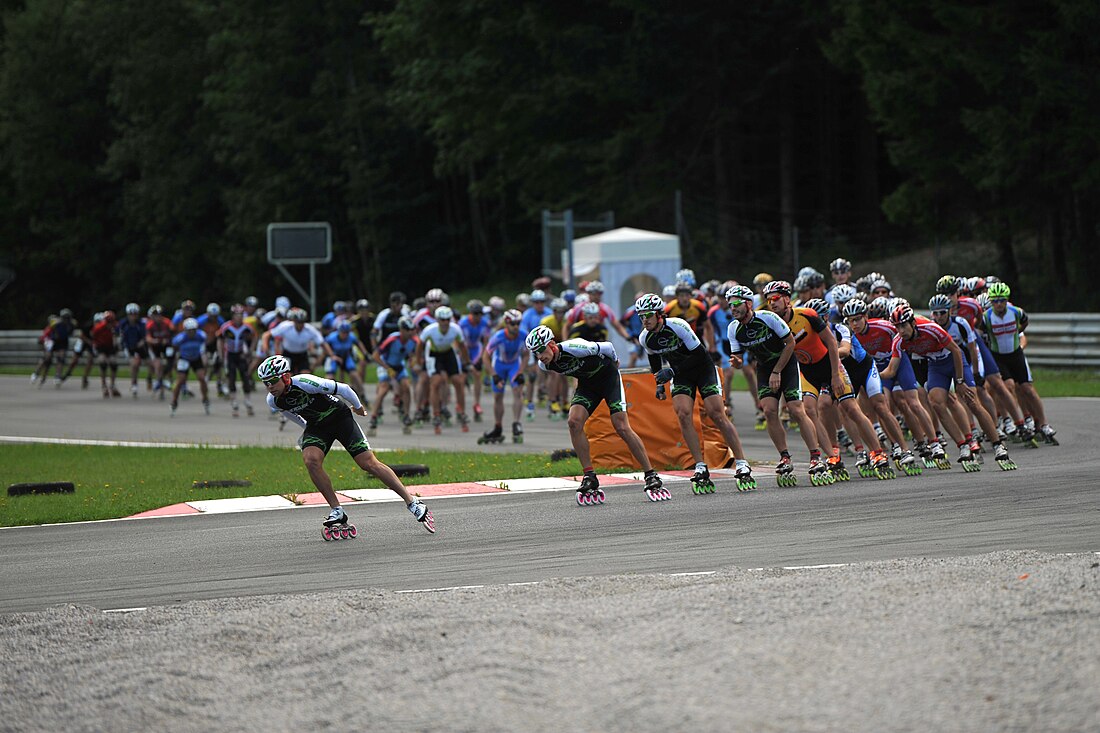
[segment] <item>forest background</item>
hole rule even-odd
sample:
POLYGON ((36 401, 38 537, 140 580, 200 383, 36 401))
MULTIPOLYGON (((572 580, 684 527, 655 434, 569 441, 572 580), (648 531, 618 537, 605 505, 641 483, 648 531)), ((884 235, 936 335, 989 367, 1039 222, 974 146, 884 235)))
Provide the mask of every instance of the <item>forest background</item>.
POLYGON ((266 304, 291 288, 266 259, 265 228, 274 221, 329 221, 334 228, 334 261, 319 272, 319 302, 363 296, 380 305, 390 290, 460 289, 495 281, 530 281, 542 266, 540 211, 573 208, 579 218, 613 210, 618 224, 681 233, 684 262, 703 277, 748 279, 759 269, 790 276, 797 235, 800 263, 824 268, 837 255, 859 263, 908 253, 934 282, 930 253, 982 252, 978 274, 996 273, 1013 285, 1013 296, 1033 310, 1096 310, 1100 294, 1085 281, 1100 233, 1100 5, 1093 0, 954 2, 943 0, 813 0, 538 2, 519 0, 109 0, 0 0, 0 282, 0 327, 32 327, 64 305, 86 314, 125 303, 231 302, 255 293, 266 304))

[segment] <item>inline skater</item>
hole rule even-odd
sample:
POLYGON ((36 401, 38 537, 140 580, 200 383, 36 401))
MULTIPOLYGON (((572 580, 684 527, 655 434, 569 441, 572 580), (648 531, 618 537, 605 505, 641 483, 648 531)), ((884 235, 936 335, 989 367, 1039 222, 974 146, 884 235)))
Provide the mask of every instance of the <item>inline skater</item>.
POLYGON ((54 381, 55 387, 59 388, 65 377, 64 371, 70 346, 70 342, 74 337, 76 330, 72 311, 68 308, 62 308, 57 319, 47 327, 48 335, 43 344, 44 348, 43 360, 32 376, 32 384, 36 381, 35 377, 40 369, 41 375, 38 384, 40 389, 45 383, 51 366, 56 358, 55 377, 54 381))
MULTIPOLYGON (((548 297, 542 289, 535 289, 528 295, 530 306, 520 312, 524 314, 520 325, 520 329, 528 333, 541 324, 541 321, 552 313, 548 305, 548 297)), ((534 358, 530 357, 525 367, 526 376, 524 387, 527 400, 527 420, 533 420, 536 404, 536 390, 539 398, 545 398, 545 373, 537 369, 534 358)))
POLYGON ((154 377, 154 388, 159 400, 164 400, 168 386, 166 381, 170 368, 169 362, 171 354, 167 351, 171 348, 171 342, 175 333, 170 319, 165 316, 163 306, 154 303, 147 312, 145 341, 149 351, 151 367, 154 377))
POLYGON ((216 395, 228 395, 222 376, 222 362, 217 338, 219 330, 226 320, 220 315, 220 306, 216 303, 208 303, 204 314, 197 317, 200 330, 206 338, 204 357, 208 377, 213 376, 216 384, 216 395))
POLYGON ((349 385, 310 375, 292 375, 291 365, 285 357, 277 355, 267 358, 257 370, 257 375, 268 389, 267 404, 274 411, 279 411, 303 427, 304 431, 298 442, 302 452, 302 459, 313 483, 325 498, 331 510, 323 523, 322 536, 326 541, 357 536, 353 525, 349 525, 347 514, 340 504, 330 478, 322 466, 333 443, 339 441, 360 468, 373 476, 401 497, 411 514, 430 534, 436 531, 433 514, 422 502, 412 497, 392 469, 378 459, 352 414, 365 415, 366 411, 357 394, 349 385))
POLYGON ((482 354, 483 372, 491 378, 491 387, 494 397, 494 427, 478 439, 478 444, 495 444, 503 442, 504 395, 507 386, 513 390, 513 413, 512 432, 513 442, 523 442, 523 427, 520 420, 524 404, 522 388, 526 377, 521 366, 526 363, 528 354, 525 344, 527 333, 521 329, 522 315, 518 310, 510 309, 503 314, 501 328, 494 332, 482 354))
POLYGON ((482 389, 482 352, 488 341, 491 330, 488 319, 485 315, 485 307, 480 300, 474 299, 467 302, 467 315, 460 319, 458 325, 462 331, 470 357, 472 370, 471 379, 473 390, 473 418, 475 422, 481 422, 483 410, 480 404, 482 389))
POLYGON ((651 293, 644 295, 635 302, 635 309, 642 320, 644 330, 639 339, 648 357, 651 372, 655 375, 658 400, 666 399, 666 384, 671 383, 672 404, 685 442, 695 463, 691 480, 693 492, 697 494, 713 493, 715 488, 703 455, 700 437, 694 426, 695 396, 697 390, 705 413, 719 429, 729 449, 733 452, 736 462, 735 476, 738 490, 745 491, 757 488, 737 431, 726 414, 720 374, 695 331, 682 318, 666 317, 666 309, 660 296, 651 293))
POLYGON ((176 377, 173 385, 170 416, 175 417, 177 411, 180 392, 186 384, 189 372, 193 370, 198 380, 205 414, 210 415, 210 404, 203 356, 206 339, 200 331, 197 319, 192 317, 183 320, 180 325, 182 330, 173 337, 172 346, 177 357, 176 366, 176 377))
POLYGON ((887 371, 892 374, 896 369, 902 351, 919 354, 927 360, 929 373, 927 386, 930 401, 940 418, 940 422, 959 448, 959 461, 967 472, 981 469, 971 449, 972 436, 968 431, 969 423, 961 427, 949 407, 947 392, 953 380, 957 392, 977 418, 979 425, 991 439, 996 462, 1004 470, 1011 470, 1015 468, 1002 441, 995 438, 997 431, 992 419, 975 395, 973 376, 957 344, 941 327, 926 319, 917 317, 908 305, 900 305, 891 313, 891 320, 898 332, 893 341, 891 360, 887 371))
MULTIPOLYGON (((828 414, 819 411, 818 400, 823 392, 829 397, 826 407, 836 400, 849 425, 855 428, 856 438, 865 441, 869 446, 877 443, 873 427, 859 408, 849 376, 841 363, 837 342, 827 323, 812 308, 791 306, 790 292, 782 281, 776 281, 766 286, 764 292, 768 299, 768 309, 780 316, 788 326, 795 338, 795 357, 799 364, 802 397, 806 412, 817 430, 818 444, 825 449, 835 440, 837 426, 828 414)), ((879 479, 893 478, 894 474, 883 451, 873 448, 869 456, 871 467, 879 479)), ((834 466, 838 475, 845 475, 837 450, 831 463, 825 463, 832 477, 834 466)), ((811 451, 811 483, 821 483, 821 474, 815 476, 813 471, 815 455, 811 451)), ((824 303, 823 299, 815 298, 818 302, 824 303)))
POLYGON ((577 378, 577 387, 571 402, 567 422, 572 444, 583 469, 583 477, 576 495, 577 504, 583 506, 604 503, 605 497, 592 466, 590 445, 583 426, 601 401, 607 402, 612 425, 644 472, 645 492, 651 502, 670 500, 671 495, 652 466, 641 440, 630 426, 616 351, 609 341, 595 343, 573 338, 557 344, 551 329, 540 326, 526 336, 525 347, 536 356, 541 369, 577 378))
POLYGON ((363 360, 364 348, 358 337, 350 320, 344 318, 336 321, 333 330, 324 340, 333 354, 325 359, 325 373, 327 378, 337 382, 338 375, 344 374, 365 405, 367 405, 363 383, 359 377, 358 361, 363 360))
POLYGON ((839 286, 851 287, 854 294, 855 288, 849 284, 852 269, 852 265, 849 260, 842 258, 836 258, 830 264, 830 273, 834 284, 824 293, 823 298, 829 304, 842 308, 844 304, 836 302, 836 288, 839 286))
POLYGON ((423 364, 430 381, 430 393, 433 415, 432 420, 435 433, 441 435, 443 398, 450 385, 454 387, 456 395, 456 413, 462 432, 469 432, 469 421, 465 413, 465 370, 470 369, 469 356, 461 329, 452 325, 453 311, 449 306, 439 306, 434 313, 435 322, 422 330, 416 352, 417 361, 423 364))
POLYGON ((116 357, 118 349, 117 336, 117 320, 113 311, 109 310, 103 312, 101 320, 94 325, 91 331, 91 340, 96 361, 99 367, 104 398, 117 397, 122 396, 116 386, 117 371, 118 367, 116 357), (110 374, 110 380, 109 385, 107 378, 108 370, 110 374))
POLYGON ((1047 422, 1043 403, 1034 387, 1032 376, 1024 351, 1021 338, 1028 325, 1028 317, 1023 309, 1009 302, 1011 290, 1007 283, 999 282, 989 287, 988 293, 991 307, 983 313, 984 330, 990 337, 990 348, 1006 382, 1011 382, 1025 411, 1031 414, 1038 426, 1038 433, 1048 444, 1057 445, 1056 432, 1047 422))
MULTIPOLYGON (((642 330, 641 322, 636 313, 632 303, 620 318, 619 321, 630 335, 630 351, 628 359, 627 368, 633 368, 637 363, 638 359, 643 356, 643 351, 638 340, 642 330)), ((640 291, 635 293, 634 298, 635 301, 645 293, 640 291)))
POLYGON ((406 294, 400 291, 394 291, 389 294, 388 301, 389 305, 381 310, 374 320, 372 332, 374 343, 380 344, 392 334, 399 330, 399 321, 402 317, 412 315, 406 303, 406 294))
POLYGON ((235 303, 231 308, 231 318, 220 327, 217 335, 218 349, 225 367, 229 398, 231 402, 232 417, 239 418, 239 407, 236 383, 239 376, 243 393, 246 412, 249 417, 255 416, 250 397, 254 387, 249 362, 252 344, 255 338, 255 332, 252 326, 245 322, 245 306, 235 303))
MULTIPOLYGON (((138 378, 142 362, 148 362, 149 356, 146 341, 147 325, 145 319, 141 316, 139 304, 132 302, 125 305, 125 319, 118 325, 118 333, 121 346, 129 358, 131 386, 129 391, 135 400, 138 396, 138 378)), ((148 389, 152 389, 152 374, 147 369, 148 389)))
MULTIPOLYGON (((358 375, 361 384, 366 384, 366 367, 375 348, 373 325, 376 316, 371 309, 370 303, 367 299, 363 298, 356 301, 355 306, 355 313, 349 320, 353 327, 353 332, 358 338, 361 355, 357 365, 358 375)), ((369 409, 370 405, 369 401, 364 398, 364 405, 369 409)))
MULTIPOLYGON (((890 365, 893 341, 898 332, 892 323, 884 318, 885 299, 878 299, 867 305, 861 301, 853 299, 846 304, 843 313, 847 325, 873 359, 878 370, 883 392, 903 416, 914 438, 916 452, 924 460, 926 467, 950 468, 943 448, 937 440, 933 423, 919 397, 917 380, 908 353, 901 352, 895 370, 886 372, 890 365)), ((880 417, 878 427, 888 439, 895 440, 902 435, 893 416, 895 410, 891 409, 887 418, 880 417)))
POLYGON ((578 338, 589 341, 596 342, 608 340, 608 329, 601 314, 598 304, 590 302, 580 305, 581 318, 570 326, 568 334, 568 339, 578 338))
MULTIPOLYGON (((803 406, 798 360, 793 359, 796 345, 795 337, 785 321, 770 310, 756 311, 753 306, 752 293, 746 286, 736 286, 725 293, 733 319, 727 329, 734 367, 740 368, 743 353, 750 352, 755 360, 760 402, 764 412, 768 434, 781 458, 776 468, 778 485, 783 486, 794 486, 798 480, 793 476, 793 468, 786 438, 786 430, 779 419, 779 398, 786 400, 789 413, 799 426, 801 435, 811 456, 812 480, 816 484, 827 471, 827 466, 821 462, 815 428, 803 406)), ((777 282, 773 291, 790 293, 790 286, 784 281, 773 281, 764 285, 765 289, 777 282)))
POLYGON ((271 329, 271 338, 274 342, 273 349, 275 354, 286 356, 294 374, 311 373, 325 356, 333 356, 332 352, 319 331, 311 324, 307 323, 307 313, 303 308, 293 307, 287 313, 287 319, 271 329), (311 348, 321 352, 316 365, 310 356, 311 348))
MULTIPOLYGON (((688 323, 700 341, 706 341, 706 332, 709 322, 706 317, 708 310, 706 303, 695 296, 695 290, 692 282, 681 280, 675 284, 675 297, 665 305, 663 313, 665 318, 678 318, 688 323)), ((713 333, 709 339, 713 342, 713 333)))
POLYGON ((347 302, 342 300, 338 300, 333 302, 333 310, 325 314, 322 318, 320 324, 320 331, 325 338, 338 329, 340 323, 351 319, 351 315, 348 310, 347 302))
POLYGON ((370 357, 377 365, 378 388, 369 426, 368 433, 373 435, 377 428, 382 411, 383 399, 388 392, 394 391, 394 403, 403 406, 401 413, 404 434, 411 433, 412 420, 407 407, 412 405, 409 381, 410 377, 409 361, 416 353, 419 342, 411 317, 405 316, 398 320, 398 331, 390 335, 380 343, 370 357))
MULTIPOLYGON (((733 413, 732 394, 731 390, 734 373, 730 362, 729 345, 725 338, 729 324, 732 320, 724 293, 736 285, 734 281, 718 284, 713 303, 709 308, 706 317, 709 323, 705 331, 705 342, 712 360, 718 367, 722 376, 726 411, 728 417, 732 420, 733 413)), ((755 371, 746 373, 747 380, 750 373, 749 390, 753 397, 757 412, 762 422, 763 416, 756 398, 755 371)))

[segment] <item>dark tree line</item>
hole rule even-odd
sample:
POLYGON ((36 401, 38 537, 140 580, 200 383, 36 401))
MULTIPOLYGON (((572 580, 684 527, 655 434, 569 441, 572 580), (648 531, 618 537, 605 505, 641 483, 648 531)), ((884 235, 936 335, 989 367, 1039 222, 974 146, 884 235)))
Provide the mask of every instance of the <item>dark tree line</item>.
POLYGON ((745 276, 756 269, 789 267, 794 230, 813 255, 868 256, 904 252, 934 239, 995 241, 998 259, 989 265, 1049 309, 1097 305, 1082 276, 1097 239, 1100 6, 1084 0, 976 2, 860 0, 660 3, 653 0, 536 3, 519 0, 402 0, 372 4, 342 0, 110 0, 0 0, 0 262, 17 276, 0 294, 0 323, 26 326, 65 303, 84 312, 129 301, 225 300, 253 292, 266 301, 290 289, 265 258, 264 229, 272 221, 329 220, 336 243, 333 264, 321 270, 320 298, 366 295, 377 301, 390 289, 462 288, 501 278, 533 276, 541 264, 539 210, 615 211, 619 223, 668 231, 676 226, 675 195, 681 191, 685 258, 704 273, 745 276))

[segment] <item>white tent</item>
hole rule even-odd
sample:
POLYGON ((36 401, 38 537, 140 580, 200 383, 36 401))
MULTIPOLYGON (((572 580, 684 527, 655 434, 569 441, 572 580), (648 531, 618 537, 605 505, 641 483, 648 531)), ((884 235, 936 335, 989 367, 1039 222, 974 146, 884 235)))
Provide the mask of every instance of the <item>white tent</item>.
MULTIPOLYGON (((675 235, 624 227, 573 240, 574 280, 600 280, 605 287, 604 300, 619 316, 632 305, 637 291, 660 293, 663 286, 674 282, 676 273, 681 267, 680 242, 675 235)), ((627 344, 612 330, 612 340, 619 354, 625 356, 627 344)), ((568 270, 568 252, 563 250, 563 270, 568 270)))

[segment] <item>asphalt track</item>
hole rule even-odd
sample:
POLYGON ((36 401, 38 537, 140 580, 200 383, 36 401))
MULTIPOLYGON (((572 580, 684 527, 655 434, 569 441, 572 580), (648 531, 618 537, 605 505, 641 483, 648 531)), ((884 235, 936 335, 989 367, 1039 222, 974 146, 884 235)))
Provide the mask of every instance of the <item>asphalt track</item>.
MULTIPOLYGON (((673 502, 647 503, 638 485, 609 487, 607 505, 580 509, 567 491, 433 500, 440 532, 428 536, 398 503, 359 505, 351 512, 361 538, 330 544, 320 540, 318 508, 0 529, 0 613, 36 611, 62 602, 112 609, 179 603, 197 599, 363 588, 410 590, 531 582, 555 578, 638 573, 691 573, 730 567, 803 566, 911 557, 947 557, 999 551, 1090 552, 1100 550, 1100 462, 1093 451, 1098 401, 1086 399, 1048 400, 1049 417, 1058 427, 1062 446, 1013 451, 1020 470, 1002 473, 990 461, 981 473, 925 471, 925 476, 884 481, 859 479, 825 488, 810 488, 802 468, 799 488, 777 489, 772 478, 761 478, 762 490, 739 495, 727 479, 719 479, 716 495, 693 497, 684 482, 672 484, 673 502)), ((292 444, 293 436, 279 433, 263 418, 232 420, 223 414, 206 418, 192 401, 193 416, 169 421, 157 406, 127 398, 102 402, 97 393, 70 389, 57 392, 28 390, 14 378, 0 379, 0 402, 8 419, 4 434, 91 439, 198 440, 213 442, 292 444)), ((538 419, 521 449, 546 451, 563 446, 564 426, 538 419)), ((749 458, 772 461, 774 453, 763 435, 741 425, 749 458)), ((414 440, 469 444, 472 440, 455 432, 441 437, 413 435, 414 440)))

